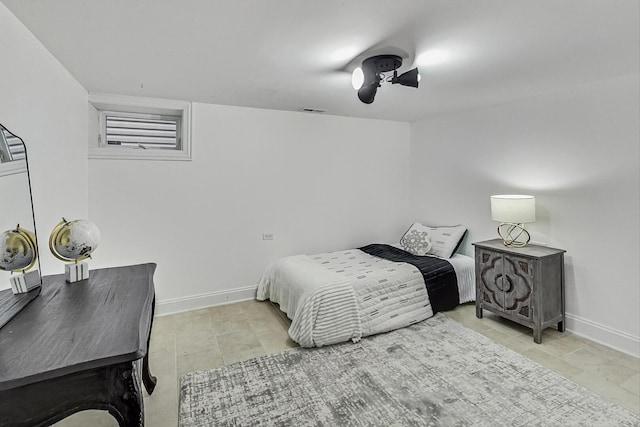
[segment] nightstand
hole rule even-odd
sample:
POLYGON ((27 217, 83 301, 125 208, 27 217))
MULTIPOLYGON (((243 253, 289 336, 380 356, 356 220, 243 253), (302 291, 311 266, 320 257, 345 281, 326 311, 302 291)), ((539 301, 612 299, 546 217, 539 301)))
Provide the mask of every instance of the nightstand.
POLYGON ((557 324, 557 330, 563 333, 565 316, 564 293, 564 250, 534 245, 517 248, 505 246, 501 239, 472 243, 475 247, 476 289, 476 316, 482 318, 484 308, 500 316, 533 329, 533 338, 536 343, 541 343, 543 329, 557 324))

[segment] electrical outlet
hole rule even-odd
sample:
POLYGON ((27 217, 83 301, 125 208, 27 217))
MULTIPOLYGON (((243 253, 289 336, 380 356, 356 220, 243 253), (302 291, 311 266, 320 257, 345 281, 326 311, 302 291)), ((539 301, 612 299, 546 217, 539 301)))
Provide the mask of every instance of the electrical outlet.
POLYGON ((273 240, 274 238, 274 237, 273 233, 263 233, 262 236, 262 240, 273 240))

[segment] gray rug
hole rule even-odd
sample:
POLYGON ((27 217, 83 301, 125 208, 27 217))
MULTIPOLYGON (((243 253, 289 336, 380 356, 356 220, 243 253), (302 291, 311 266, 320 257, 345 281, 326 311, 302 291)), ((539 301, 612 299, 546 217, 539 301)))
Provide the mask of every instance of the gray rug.
POLYGON ((358 344, 348 343, 315 349, 294 349, 212 370, 199 371, 185 375, 181 380, 179 426, 559 426, 639 426, 640 419, 632 413, 603 399, 582 387, 440 314, 414 326, 364 339, 358 344))

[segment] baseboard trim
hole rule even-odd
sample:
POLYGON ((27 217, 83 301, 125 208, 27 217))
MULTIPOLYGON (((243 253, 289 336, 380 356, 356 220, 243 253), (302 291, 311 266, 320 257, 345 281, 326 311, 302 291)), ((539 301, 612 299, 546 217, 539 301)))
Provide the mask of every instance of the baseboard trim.
POLYGON ((209 307, 213 306, 233 303, 248 300, 255 299, 257 287, 256 285, 228 290, 218 291, 202 294, 164 300, 156 302, 156 315, 160 316, 172 314, 209 307))
POLYGON ((602 324, 567 313, 565 316, 566 320, 566 329, 576 334, 588 339, 599 343, 635 357, 640 357, 640 338, 624 332, 615 329, 602 324))

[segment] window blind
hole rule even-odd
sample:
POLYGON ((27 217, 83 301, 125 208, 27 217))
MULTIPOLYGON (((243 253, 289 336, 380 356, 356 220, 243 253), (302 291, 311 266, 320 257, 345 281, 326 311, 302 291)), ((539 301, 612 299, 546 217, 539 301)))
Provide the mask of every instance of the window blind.
POLYGON ((24 145, 19 137, 15 136, 9 132, 5 129, 2 129, 3 134, 7 145, 11 160, 18 160, 25 159, 26 155, 24 145))
POLYGON ((106 116, 106 146, 119 146, 149 149, 180 149, 180 117, 166 116, 157 116, 135 117, 108 113, 106 116))

